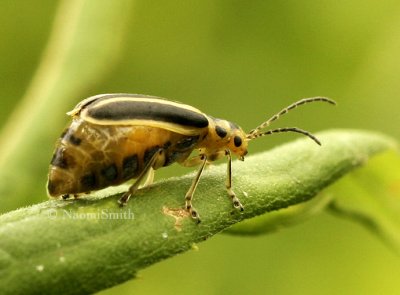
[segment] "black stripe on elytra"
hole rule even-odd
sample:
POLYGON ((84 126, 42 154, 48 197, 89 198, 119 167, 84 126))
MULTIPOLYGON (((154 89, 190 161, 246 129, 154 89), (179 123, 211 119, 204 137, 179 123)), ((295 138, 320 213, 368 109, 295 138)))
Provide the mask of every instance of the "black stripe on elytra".
POLYGON ((97 106, 95 105, 88 109, 88 115, 93 118, 101 120, 114 120, 112 121, 139 119, 166 122, 191 127, 204 128, 208 126, 208 120, 206 116, 200 113, 177 106, 166 103, 149 101, 136 101, 122 100, 120 101, 113 101, 107 104, 97 106))
POLYGON ((93 96, 85 99, 80 102, 77 106, 78 108, 78 106, 82 109, 87 107, 92 104, 96 102, 98 102, 109 99, 117 97, 123 97, 142 98, 156 98, 160 99, 157 97, 150 96, 139 94, 131 94, 119 93, 116 93, 112 94, 105 94, 93 96))

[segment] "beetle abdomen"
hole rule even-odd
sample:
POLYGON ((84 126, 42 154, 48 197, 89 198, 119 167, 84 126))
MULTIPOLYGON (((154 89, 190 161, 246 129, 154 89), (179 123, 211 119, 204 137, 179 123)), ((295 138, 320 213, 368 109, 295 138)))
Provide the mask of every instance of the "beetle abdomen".
POLYGON ((65 130, 58 142, 51 163, 48 182, 48 193, 52 196, 59 196, 65 194, 78 194, 100 189, 113 185, 117 185, 138 176, 155 152, 162 149, 164 153, 164 157, 156 168, 185 160, 190 154, 197 143, 199 136, 187 136, 162 129, 144 126, 107 126, 92 124, 76 117, 69 128, 65 130))

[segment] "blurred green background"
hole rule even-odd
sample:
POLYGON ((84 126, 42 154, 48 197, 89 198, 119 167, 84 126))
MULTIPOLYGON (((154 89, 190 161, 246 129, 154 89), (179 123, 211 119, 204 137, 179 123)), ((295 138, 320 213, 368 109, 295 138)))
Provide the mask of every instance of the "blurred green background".
MULTIPOLYGON (((84 97, 100 93, 121 92, 150 94, 180 101, 194 106, 211 115, 231 120, 249 130, 283 107, 300 98, 321 95, 335 99, 339 105, 335 108, 315 104, 293 112, 274 126, 296 126, 312 131, 334 128, 359 128, 380 131, 399 139, 400 105, 400 1, 319 1, 146 1, 133 1, 128 11, 128 23, 121 44, 117 62, 98 80, 94 81, 77 97, 71 98, 70 108, 59 113, 60 121, 55 123, 49 136, 55 140, 68 120, 65 113, 84 97)), ((400 259, 377 239, 359 225, 325 214, 301 225, 262 237, 244 238, 220 235, 198 246, 200 251, 193 251, 154 265, 141 272, 140 278, 100 293, 105 294, 131 293, 145 294, 399 294, 400 259)), ((59 1, 44 0, 40 2, 3 0, 0 4, 2 15, 0 22, 0 90, 1 96, 0 123, 3 127, 23 96, 39 64, 53 25, 59 1)), ((288 134, 265 138, 252 142, 249 153, 265 150, 296 137, 288 134)), ((37 199, 19 201, 15 199, 15 207, 45 200, 46 165, 38 168, 42 181, 38 184, 37 199)), ((50 161, 53 145, 32 151, 32 157, 44 157, 50 161)), ((158 178, 185 173, 187 169, 173 167, 159 171, 158 178)))

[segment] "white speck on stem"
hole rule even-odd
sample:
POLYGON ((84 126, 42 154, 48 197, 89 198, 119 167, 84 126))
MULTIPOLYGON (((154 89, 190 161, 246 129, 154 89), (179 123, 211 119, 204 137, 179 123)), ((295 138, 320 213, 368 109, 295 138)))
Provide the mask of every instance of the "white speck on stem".
POLYGON ((191 248, 192 250, 197 251, 199 250, 199 248, 196 243, 192 243, 191 248))
POLYGON ((162 238, 167 239, 168 237, 168 233, 167 232, 163 232, 162 234, 162 238))
POLYGON ((44 269, 44 265, 38 265, 37 264, 36 269, 38 272, 42 272, 44 269))

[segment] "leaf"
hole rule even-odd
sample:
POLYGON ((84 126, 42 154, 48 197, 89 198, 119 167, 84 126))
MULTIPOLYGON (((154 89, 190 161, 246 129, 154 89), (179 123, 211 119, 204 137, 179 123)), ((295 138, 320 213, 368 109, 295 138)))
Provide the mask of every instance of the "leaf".
MULTIPOLYGON (((283 209, 310 200, 325 188, 347 173, 364 164, 372 157, 397 148, 395 142, 386 136, 371 132, 335 130, 318 134, 323 146, 317 146, 308 139, 301 139, 266 152, 248 157, 245 162, 234 161, 233 166, 233 176, 234 189, 245 207, 245 211, 241 213, 234 210, 224 188, 226 165, 220 165, 207 170, 196 191, 194 203, 202 218, 202 222, 198 225, 190 219, 182 208, 184 195, 190 184, 194 174, 162 181, 139 191, 126 207, 120 209, 116 204, 119 195, 115 193, 127 188, 120 187, 108 189, 88 198, 74 201, 60 201, 54 200, 14 211, 0 216, 0 289, 1 294, 30 293, 55 293, 60 290, 65 294, 82 294, 91 293, 121 283, 134 277, 137 271, 156 262, 192 248, 194 244, 205 240, 235 223, 271 211, 283 209)), ((321 206, 318 200, 314 206, 321 206)), ((394 231, 400 232, 397 226, 394 231)))
POLYGON ((328 207, 329 211, 335 214, 339 217, 345 217, 360 223, 383 240, 400 255, 400 166, 400 158, 397 152, 392 150, 383 153, 370 160, 366 166, 354 171, 327 189, 327 193, 334 198, 328 207))
POLYGON ((247 220, 237 224, 225 231, 225 233, 237 235, 258 235, 272 232, 291 225, 295 225, 310 218, 325 209, 338 216, 348 218, 361 224, 380 238, 397 252, 400 252, 400 178, 400 157, 398 152, 394 150, 389 150, 381 153, 368 161, 365 166, 353 171, 322 191, 310 201, 296 205, 247 220))

